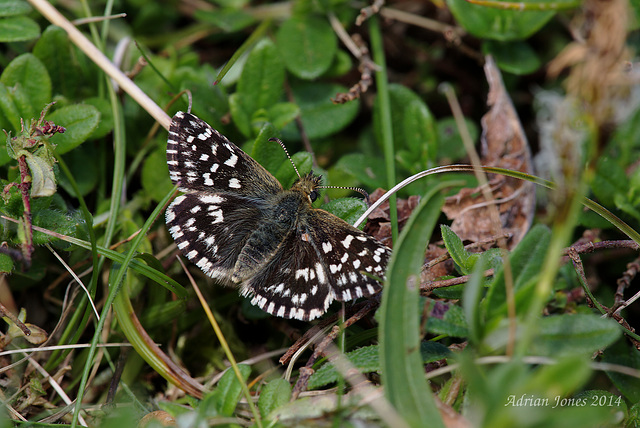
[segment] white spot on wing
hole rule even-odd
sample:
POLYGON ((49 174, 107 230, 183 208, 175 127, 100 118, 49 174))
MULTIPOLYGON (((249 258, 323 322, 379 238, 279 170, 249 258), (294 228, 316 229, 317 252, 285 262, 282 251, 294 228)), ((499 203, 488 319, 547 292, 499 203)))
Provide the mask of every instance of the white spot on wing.
POLYGON ((241 186, 240 181, 236 178, 231 178, 229 181, 229 187, 238 189, 242 187, 241 186))

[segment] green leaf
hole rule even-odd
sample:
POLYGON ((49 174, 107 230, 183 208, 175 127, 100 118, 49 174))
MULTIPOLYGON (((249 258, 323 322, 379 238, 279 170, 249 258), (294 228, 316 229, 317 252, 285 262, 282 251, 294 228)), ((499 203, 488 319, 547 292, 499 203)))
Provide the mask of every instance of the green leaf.
POLYGON ((276 48, 272 42, 268 39, 262 39, 251 52, 244 66, 237 88, 237 93, 244 110, 251 118, 258 109, 267 109, 280 100, 282 96, 285 73, 283 65, 276 48))
POLYGON ((50 140, 51 143, 56 145, 56 153, 63 154, 71 150, 87 140, 97 127, 100 119, 100 114, 96 108, 90 105, 84 104, 77 104, 63 107, 48 115, 47 119, 57 125, 62 126, 67 130, 62 134, 56 134, 50 140))
POLYGON ((214 25, 222 29, 225 33, 229 33, 239 31, 253 24, 257 20, 254 16, 242 10, 232 9, 224 9, 208 10, 196 9, 194 15, 195 18, 214 25))
POLYGON ((155 149, 145 160, 142 169, 142 185, 146 196, 157 202, 161 200, 173 187, 168 177, 168 169, 165 150, 162 148, 155 149))
MULTIPOLYGON (((359 348, 353 351, 346 353, 345 357, 362 373, 378 372, 380 370, 379 349, 378 345, 372 345, 359 348)), ((308 385, 309 389, 315 389, 338 381, 340 375, 331 363, 326 363, 310 377, 308 385)), ((420 352, 422 363, 426 364, 437 361, 450 356, 452 352, 445 346, 436 342, 422 342, 420 345, 420 352)))
POLYGON ((501 70, 518 75, 530 74, 539 69, 541 65, 541 60, 529 44, 523 41, 503 42, 488 40, 483 43, 482 47, 484 55, 492 55, 501 70))
POLYGON ((307 15, 303 17, 293 17, 283 23, 277 32, 276 39, 279 51, 289 71, 299 78, 309 80, 317 78, 330 68, 337 49, 337 38, 330 25, 325 19, 315 16, 307 15))
MULTIPOLYGON (((79 212, 73 213, 63 213, 56 210, 48 209, 44 210, 40 210, 36 213, 34 213, 33 222, 34 225, 68 236, 76 236, 79 227, 84 226, 84 220, 80 217, 79 212)), ((58 240, 59 239, 38 231, 33 231, 33 244, 40 245, 58 240)), ((65 243, 64 245, 69 245, 65 243)))
POLYGON ((0 254, 0 273, 3 274, 10 274, 14 268, 14 264, 12 259, 9 255, 1 253, 0 254))
POLYGON ((56 94, 63 94, 68 98, 73 98, 83 86, 80 84, 81 74, 76 56, 72 54, 72 47, 67 34, 64 30, 54 25, 47 27, 33 49, 33 53, 45 66, 51 78, 52 87, 56 94))
POLYGON ((361 199, 348 197, 346 198, 341 198, 332 200, 325 204, 323 204, 321 208, 332 213, 333 214, 346 221, 347 223, 352 224, 366 211, 367 207, 365 202, 361 199))
POLYGON ((478 257, 478 254, 474 254, 469 252, 465 249, 462 241, 448 225, 441 225, 441 233, 446 248, 453 261, 460 269, 462 274, 466 275, 470 274, 478 257))
POLYGON ((18 42, 36 39, 40 34, 40 29, 37 23, 33 20, 25 16, 13 16, 0 19, 0 43, 18 42))
POLYGON ((379 331, 380 353, 382 381, 386 397, 410 426, 443 426, 442 420, 433 400, 433 394, 424 378, 424 369, 418 352, 420 343, 419 326, 421 309, 418 305, 420 269, 424 261, 424 252, 439 215, 443 200, 440 194, 440 186, 436 186, 423 197, 407 222, 394 246, 394 250, 388 266, 379 313, 380 322, 379 331))
POLYGON ((53 166, 53 160, 45 156, 34 155, 24 150, 19 152, 19 156, 24 155, 31 177, 31 188, 30 193, 31 197, 44 197, 53 195, 56 191, 56 181, 53 166))
MULTIPOLYGON (((298 82, 291 85, 294 100, 300 108, 300 114, 303 126, 309 139, 318 139, 330 136, 341 130, 351 123, 358 113, 359 103, 353 102, 337 105, 332 103, 330 98, 339 92, 347 92, 346 88, 337 84, 302 82, 298 82)), ((283 141, 300 141, 300 133, 294 123, 290 123, 282 129, 283 141)))
POLYGON ((281 129, 289 123, 295 120, 295 119, 300 113, 299 107, 295 104, 287 102, 280 102, 275 104, 268 109, 268 115, 269 119, 273 124, 276 129, 281 129))
MULTIPOLYGON (((39 59, 29 53, 21 55, 13 60, 9 64, 0 77, 0 83, 3 83, 12 95, 13 101, 19 115, 28 123, 29 119, 34 118, 51 100, 51 80, 44 65, 39 59)), ((16 127, 13 116, 16 112, 5 109, 5 105, 3 105, 3 111, 5 115, 12 123, 17 131, 20 127, 16 127)))
POLYGON ((100 119, 98 125, 88 139, 96 139, 104 137, 113 131, 114 124, 113 115, 113 111, 110 104, 106 99, 98 97, 84 99, 83 103, 86 104, 91 105, 97 109, 100 115, 100 119))
MULTIPOLYGON (((544 225, 534 225, 508 257, 512 273, 514 291, 516 295, 516 313, 524 314, 530 301, 527 297, 535 287, 537 275, 542 271, 546 254, 551 237, 551 231, 544 225)), ((507 313, 504 270, 500 269, 495 275, 493 280, 490 284, 483 306, 484 316, 489 330, 499 322, 507 313)))
MULTIPOLYGON (((405 86, 398 84, 389 84, 389 94, 391 106, 391 119, 394 124, 393 131, 394 142, 396 149, 407 148, 415 158, 426 166, 429 160, 435 161, 436 148, 438 144, 438 139, 435 121, 427 106, 417 94, 405 86)), ((379 113, 377 107, 374 111, 374 126, 377 141, 381 141, 381 135, 379 113)))
MULTIPOLYGON (((293 167, 288 159, 284 159, 280 166, 274 175, 278 179, 285 189, 288 189, 298 178, 293 167)), ((299 173, 303 176, 309 172, 312 167, 312 157, 310 153, 306 152, 298 152, 292 156, 292 160, 298 169, 299 173)))
MULTIPOLYGON (((242 388, 240 383, 234 371, 230 368, 221 378, 216 391, 219 395, 218 407, 217 409, 220 415, 226 416, 230 416, 232 415, 241 396, 242 388)), ((251 372, 251 367, 244 364, 238 364, 238 368, 245 383, 251 372)))
MULTIPOLYGON (((465 157, 466 153, 460 134, 459 130, 453 117, 448 117, 437 121, 438 145, 438 159, 445 159, 447 163, 452 163, 465 157)), ((478 125, 469 119, 465 118, 465 122, 473 142, 477 142, 479 135, 478 125)))
POLYGON ((464 312, 462 308, 451 303, 449 304, 435 302, 434 305, 440 305, 445 310, 444 315, 440 318, 433 316, 429 317, 426 327, 429 332, 440 335, 442 334, 453 337, 467 337, 469 334, 464 312))
POLYGON ((629 184, 629 179, 624 170, 618 162, 618 160, 608 156, 603 156, 598 158, 596 169, 596 174, 592 182, 592 190, 600 202, 606 206, 613 206, 615 203, 615 194, 626 194, 629 184))
POLYGON ((14 16, 19 15, 23 15, 28 13, 32 10, 28 3, 24 1, 20 0, 0 0, 0 17, 14 16))
POLYGON ((277 142, 268 140, 277 136, 277 131, 271 123, 266 123, 262 128, 255 139, 251 149, 250 156, 274 175, 285 161, 289 162, 285 152, 277 142))
POLYGON ((364 186, 374 189, 380 187, 384 188, 386 185, 386 171, 384 161, 377 157, 373 157, 358 153, 343 155, 335 165, 334 169, 345 172, 354 177, 364 186))
POLYGON ((26 121, 41 111, 45 106, 51 102, 52 96, 52 91, 51 80, 44 64, 36 57, 29 53, 25 53, 12 60, 0 76, 0 82, 9 88, 17 86, 21 87, 27 96, 32 110, 30 117, 23 117, 26 121))
POLYGON ((406 107, 403 123, 405 140, 404 144, 416 156, 427 166, 435 163, 438 143, 435 119, 425 103, 420 100, 410 102, 406 107))
POLYGON ((6 86, 0 81, 0 109, 6 118, 11 124, 13 130, 17 132, 21 130, 20 121, 21 115, 16 105, 12 94, 6 86))
POLYGON ((590 354, 598 350, 603 349, 615 342, 621 335, 620 329, 616 322, 611 319, 604 319, 594 314, 564 314, 562 315, 543 317, 537 324, 540 332, 530 347, 530 351, 533 355, 552 356, 575 354, 590 354))
MULTIPOLYGON (((629 346, 624 343, 618 343, 613 346, 605 350, 602 357, 602 361, 606 363, 619 365, 631 368, 636 370, 640 368, 640 352, 634 347, 629 346)), ((606 371, 607 376, 610 378, 614 386, 631 402, 640 403, 640 380, 639 378, 620 373, 616 371, 606 371)))
POLYGON ((483 286, 485 282, 484 273, 487 263, 487 257, 483 256, 476 262, 470 278, 463 290, 463 297, 462 302, 464 314, 469 332, 469 341, 474 344, 479 344, 484 334, 485 325, 480 308, 480 303, 484 290, 483 286))
POLYGON ((289 402, 292 390, 291 386, 287 380, 280 378, 271 381, 262 389, 258 401, 258 405, 261 415, 266 418, 272 411, 289 402))
MULTIPOLYGON (((555 11, 535 11, 503 10, 479 5, 471 4, 464 0, 447 0, 447 4, 456 21, 471 34, 482 39, 491 39, 504 41, 523 40, 535 33, 555 15, 555 11)), ((541 0, 540 3, 547 3, 547 0, 541 0)))

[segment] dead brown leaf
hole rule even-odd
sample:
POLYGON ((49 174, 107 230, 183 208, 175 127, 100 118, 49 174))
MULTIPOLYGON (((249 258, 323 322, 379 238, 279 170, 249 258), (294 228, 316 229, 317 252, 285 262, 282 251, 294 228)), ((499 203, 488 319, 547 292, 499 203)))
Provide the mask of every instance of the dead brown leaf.
MULTIPOLYGON (((505 233, 513 236, 507 246, 512 247, 520 241, 530 227, 535 207, 535 196, 533 184, 501 175, 489 175, 489 184, 495 201, 486 201, 479 189, 462 189, 457 195, 447 198, 442 211, 453 221, 451 228, 464 240, 475 242, 489 239, 499 233, 505 233), (488 207, 489 203, 495 203, 498 208, 502 231, 496 231, 491 222, 488 207)), ((483 165, 498 167, 530 173, 532 169, 531 155, 528 142, 515 109, 508 94, 505 90, 501 75, 492 57, 487 57, 484 69, 490 87, 487 104, 492 107, 482 118, 481 156, 483 165)))

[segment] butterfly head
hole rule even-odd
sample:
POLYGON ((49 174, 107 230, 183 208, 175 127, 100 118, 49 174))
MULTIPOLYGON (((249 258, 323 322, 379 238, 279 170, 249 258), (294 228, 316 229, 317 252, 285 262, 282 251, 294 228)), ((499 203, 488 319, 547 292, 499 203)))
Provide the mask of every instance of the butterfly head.
POLYGON ((312 204, 319 196, 318 189, 322 180, 322 177, 318 175, 314 175, 312 171, 309 174, 302 176, 296 180, 291 189, 292 190, 300 192, 306 195, 312 204))

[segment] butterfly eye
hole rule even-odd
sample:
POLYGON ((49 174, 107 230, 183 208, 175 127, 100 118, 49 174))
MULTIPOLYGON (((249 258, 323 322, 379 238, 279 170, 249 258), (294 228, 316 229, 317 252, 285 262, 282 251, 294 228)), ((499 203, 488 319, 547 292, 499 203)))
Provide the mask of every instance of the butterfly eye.
POLYGON ((311 191, 309 195, 309 199, 310 199, 312 203, 315 202, 319 195, 317 191, 313 190, 314 191, 311 191))

